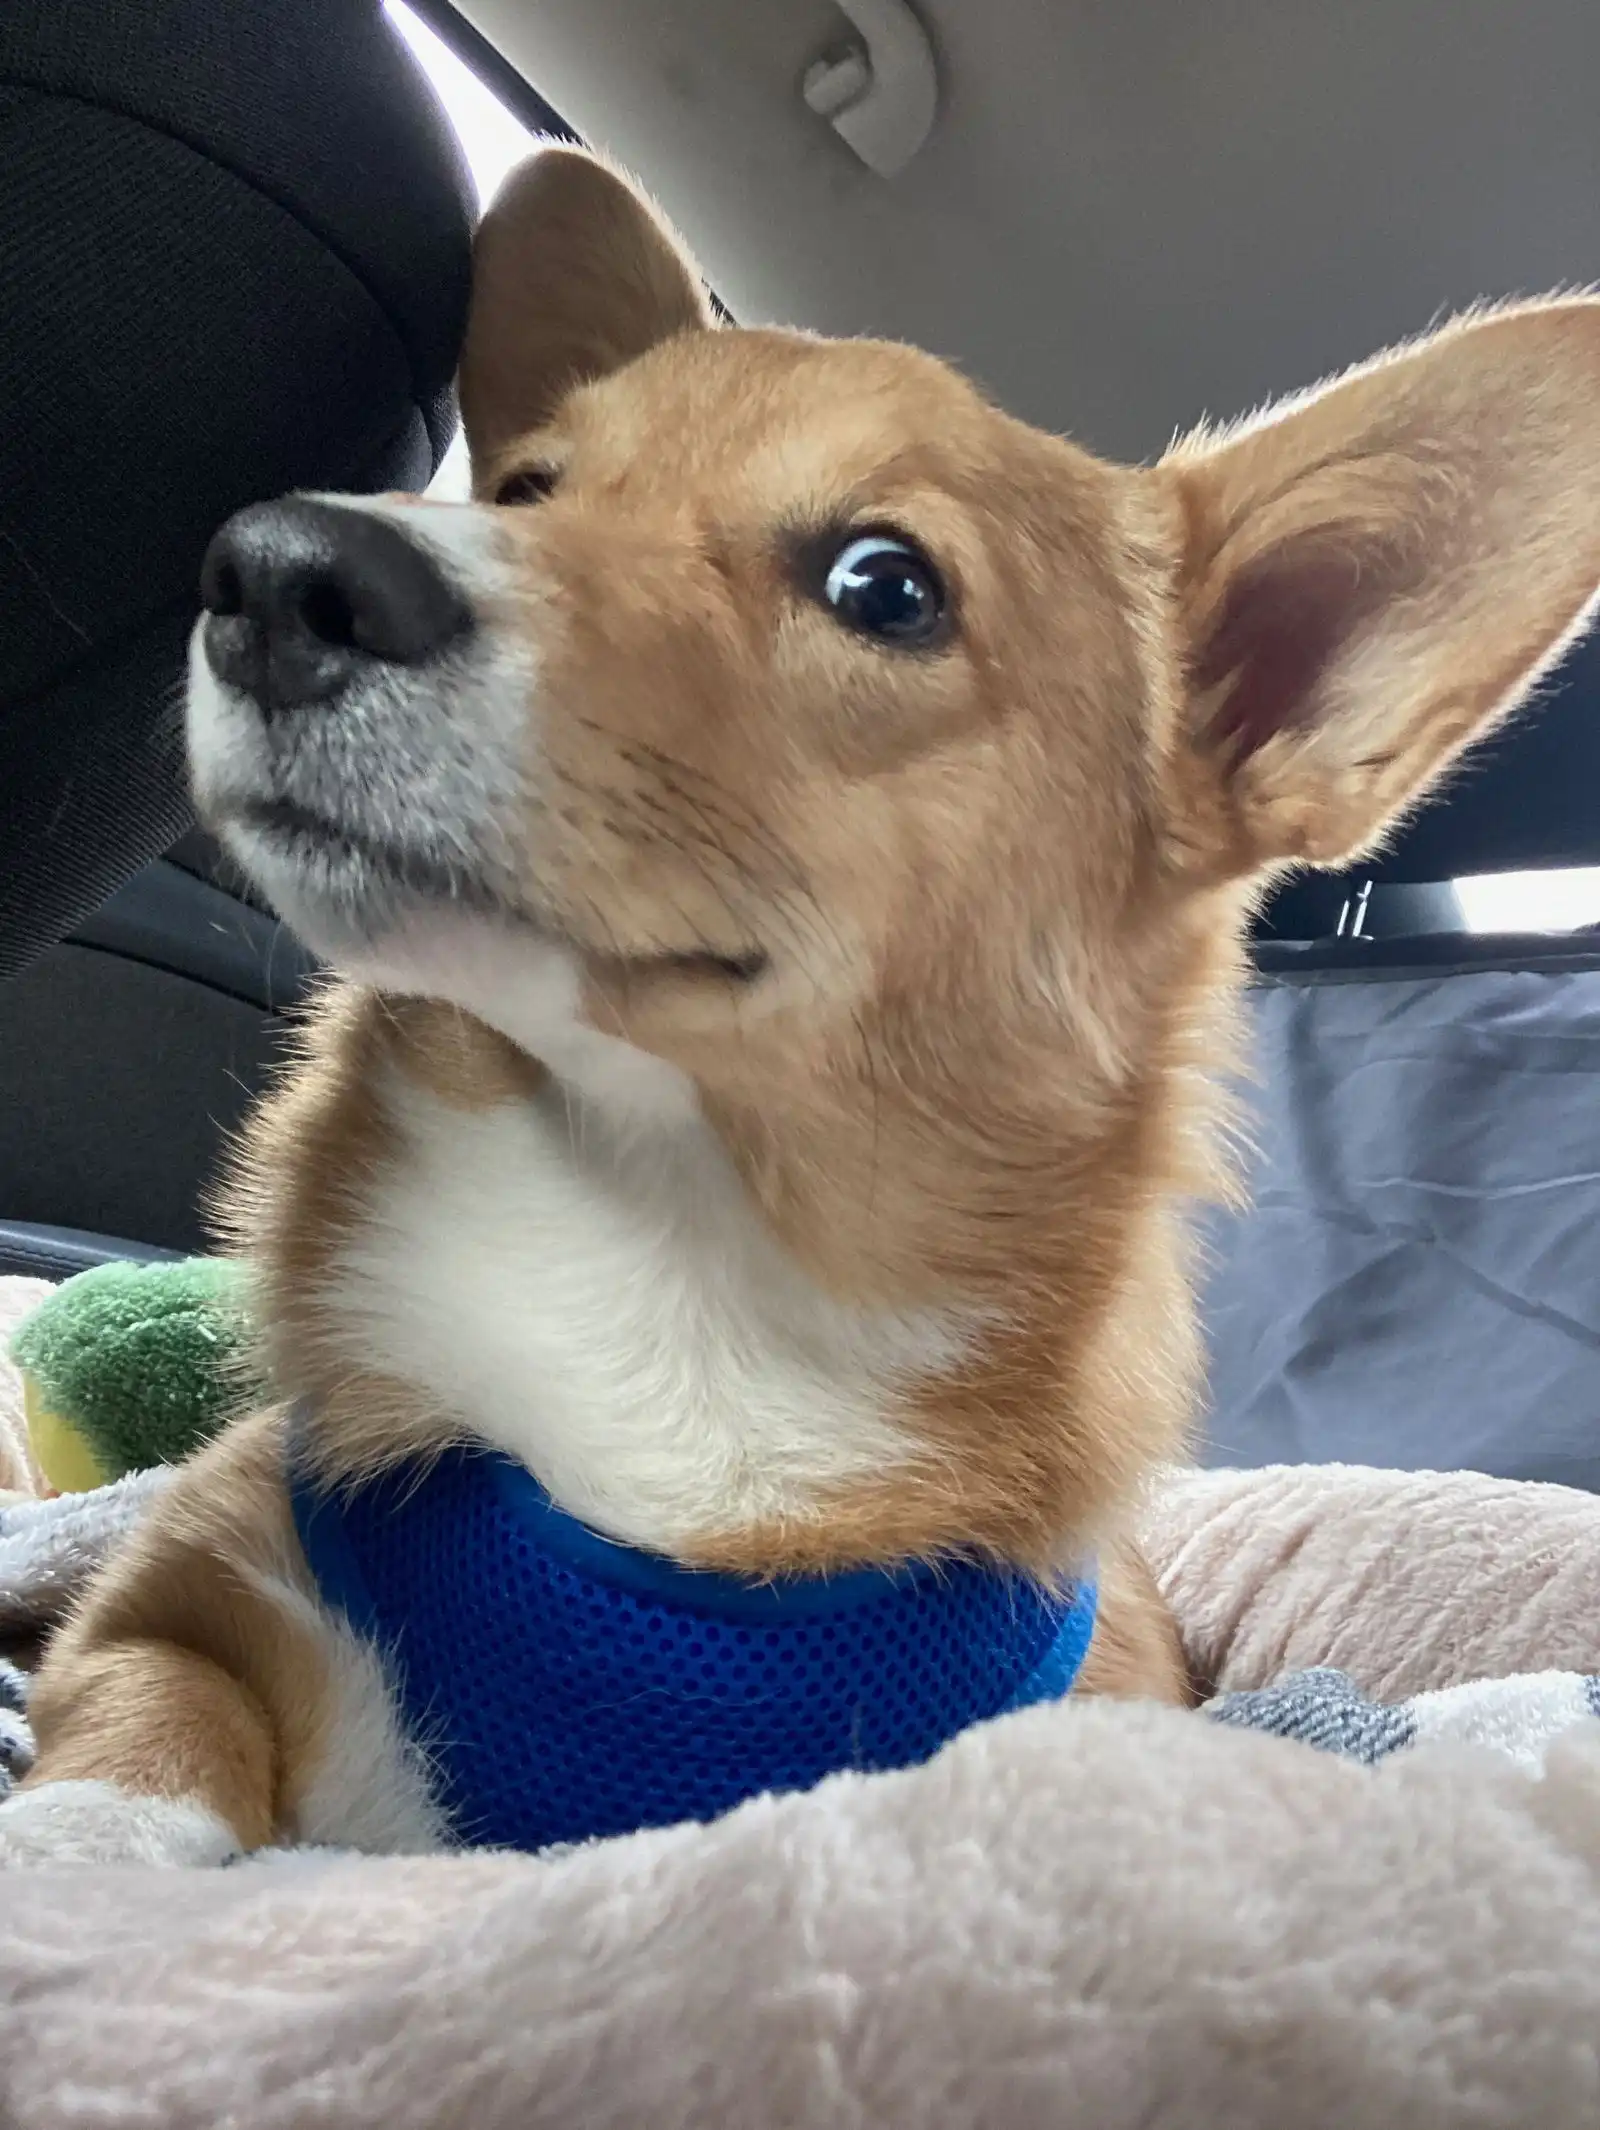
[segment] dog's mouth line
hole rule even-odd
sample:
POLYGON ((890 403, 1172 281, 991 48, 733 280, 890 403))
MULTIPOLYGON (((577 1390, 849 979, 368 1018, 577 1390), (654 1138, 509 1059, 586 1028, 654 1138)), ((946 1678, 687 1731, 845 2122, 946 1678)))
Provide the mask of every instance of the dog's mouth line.
POLYGON ((767 973, 770 961, 764 950, 755 947, 735 954, 699 948, 674 949, 624 956, 585 951, 585 957, 593 971, 609 975, 624 989, 639 980, 664 977, 713 978, 728 985, 751 986, 767 973))
POLYGON ((482 880, 465 868, 439 860, 425 852, 378 841, 294 800, 282 797, 251 797, 235 801, 222 810, 218 826, 238 825, 268 838, 303 860, 351 858, 370 870, 379 884, 400 889, 423 901, 446 902, 482 913, 511 918, 518 916, 482 880))
POLYGON ((370 869, 379 881, 426 903, 442 903, 509 923, 536 935, 574 948, 594 972, 625 988, 638 980, 665 977, 709 977, 731 985, 748 986, 768 972, 767 951, 754 945, 729 951, 699 946, 620 953, 561 930, 491 891, 481 879, 467 871, 438 861, 424 853, 379 843, 291 799, 255 797, 236 801, 226 809, 219 827, 230 821, 288 846, 301 858, 351 857, 370 869))

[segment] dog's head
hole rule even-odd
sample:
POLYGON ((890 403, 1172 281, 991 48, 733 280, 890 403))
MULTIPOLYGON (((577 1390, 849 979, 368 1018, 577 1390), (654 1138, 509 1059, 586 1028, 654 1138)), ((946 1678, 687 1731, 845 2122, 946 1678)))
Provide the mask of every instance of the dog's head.
POLYGON ((191 751, 201 807, 307 940, 374 984, 462 1005, 523 1048, 644 1108, 697 1097, 789 1239, 843 1291, 1012 1305, 1037 1283, 1060 1334, 1121 1286, 1174 1193, 1197 1185, 1191 1089, 1221 1053, 1218 1013, 1249 899, 1287 863, 1338 863, 1369 846, 1459 750, 1513 702, 1581 620, 1600 580, 1600 302, 1558 301, 1471 319, 1236 430, 1194 437, 1153 468, 1121 469, 1008 418, 942 363, 904 347, 716 327, 698 276, 649 207, 607 169, 556 149, 523 167, 482 226, 461 385, 476 501, 298 499, 244 513, 211 549, 190 694, 191 751))

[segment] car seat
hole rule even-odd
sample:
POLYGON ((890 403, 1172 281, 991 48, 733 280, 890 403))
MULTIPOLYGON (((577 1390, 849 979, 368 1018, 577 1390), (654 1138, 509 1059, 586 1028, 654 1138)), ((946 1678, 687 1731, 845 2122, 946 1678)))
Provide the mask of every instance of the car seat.
POLYGON ((1472 935, 1450 882, 1477 874, 1600 864, 1600 634, 1576 644, 1526 715, 1478 753, 1379 861, 1338 877, 1293 882, 1265 913, 1255 949, 1252 1207, 1209 1221, 1206 1309, 1212 1397, 1204 1452, 1211 1463, 1352 1462, 1407 1468, 1466 1468, 1600 1489, 1600 934, 1472 935))
POLYGON ((269 1044, 258 969, 289 990, 304 970, 291 945, 246 936, 252 913, 237 901, 167 929, 200 944, 213 994, 207 1042, 195 1044, 196 971, 153 975, 162 910, 125 884, 189 827, 178 701, 200 557, 214 528, 239 505, 295 487, 365 490, 425 486, 455 431, 452 381, 468 289, 473 195, 456 141, 426 81, 375 0, 142 0, 7 0, 0 21, 0 739, 0 995, 0 1244, 0 1267, 69 1270, 94 1243, 26 1229, 89 1216, 125 1240, 189 1242, 162 1189, 193 1197, 192 1167, 232 1106, 232 1080, 257 1081, 269 1044), (105 1100, 115 1027, 142 1056, 120 1103, 105 1100), (41 1159, 83 1186, 51 1204, 41 1159), (45 970, 37 959, 76 927, 78 940, 45 970), (119 1133, 113 1160, 94 1134, 119 1133))

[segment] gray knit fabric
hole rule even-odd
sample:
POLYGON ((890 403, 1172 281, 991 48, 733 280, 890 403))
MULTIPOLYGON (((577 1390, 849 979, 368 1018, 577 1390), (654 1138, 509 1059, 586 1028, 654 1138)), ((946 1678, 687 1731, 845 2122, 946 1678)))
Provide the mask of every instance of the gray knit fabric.
POLYGON ((1600 1719, 1600 1675, 1548 1672, 1479 1681, 1416 1696, 1393 1705, 1367 1698, 1345 1673, 1327 1667, 1297 1673, 1267 1689, 1237 1692, 1216 1698, 1204 1712, 1214 1720, 1311 1745, 1371 1765, 1408 1746, 1449 1741, 1492 1750, 1531 1773, 1539 1772, 1547 1750, 1575 1726, 1600 1719))
POLYGON ((18 1666, 0 1657, 0 1799, 4 1798, 14 1783, 27 1773, 33 1757, 33 1741, 25 1718, 26 1698, 26 1679, 18 1666))
POLYGON ((1415 1727, 1408 1702, 1392 1706, 1373 1702, 1361 1694, 1347 1674, 1332 1668, 1316 1668, 1292 1676, 1270 1688, 1228 1694, 1210 1703, 1206 1712, 1219 1722, 1304 1742, 1371 1765, 1415 1741, 1415 1727))

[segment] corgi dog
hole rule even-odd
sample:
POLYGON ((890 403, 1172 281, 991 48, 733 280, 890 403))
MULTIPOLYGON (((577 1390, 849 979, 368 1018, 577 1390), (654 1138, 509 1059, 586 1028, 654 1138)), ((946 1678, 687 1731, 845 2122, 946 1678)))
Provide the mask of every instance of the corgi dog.
POLYGON ((186 712, 199 809, 288 921, 338 971, 286 1082, 254 1119, 230 1199, 280 1405, 241 1419, 182 1469, 55 1639, 34 1685, 37 1768, 0 1814, 4 1858, 208 1863, 289 1842, 408 1852, 509 1837, 530 1845, 700 1812, 843 1765, 903 1765, 968 1721, 1060 1691, 1191 1698, 1178 1637, 1129 1535, 1142 1484, 1180 1449, 1199 1391, 1187 1210, 1227 1186, 1224 1109, 1250 914, 1274 877, 1365 853, 1470 742, 1513 708, 1587 618, 1600 580, 1600 301, 1576 296, 1482 311, 1237 426, 1195 433, 1152 466, 1118 467, 1008 417, 947 366, 907 347, 718 325, 698 273, 651 204, 598 160, 552 147, 516 172, 481 226, 460 385, 475 499, 296 497, 241 513, 207 555, 186 712))

